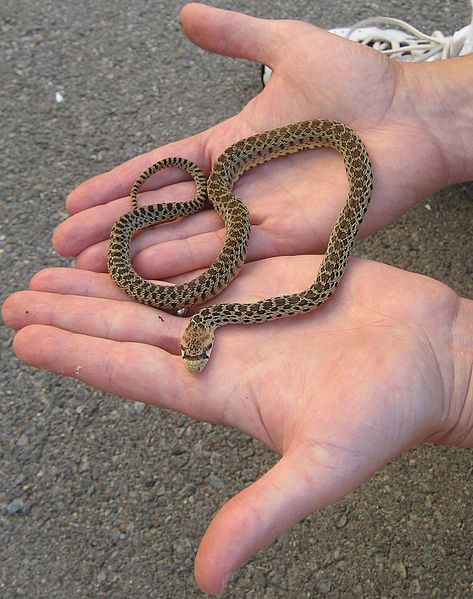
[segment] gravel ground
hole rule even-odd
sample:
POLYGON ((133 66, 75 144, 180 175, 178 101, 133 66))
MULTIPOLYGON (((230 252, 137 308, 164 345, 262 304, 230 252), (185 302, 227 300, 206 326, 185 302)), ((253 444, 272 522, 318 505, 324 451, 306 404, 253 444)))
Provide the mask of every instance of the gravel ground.
MULTIPOLYGON (((152 409, 100 393, 73 380, 63 379, 25 367, 12 355, 12 331, 2 327, 1 432, 2 464, 0 490, 1 570, 0 597, 9 598, 188 598, 202 596, 193 579, 194 552, 210 518, 226 499, 266 471, 277 459, 267 449, 234 431, 196 422, 164 410, 152 409)), ((259 71, 255 64, 213 56, 193 47, 184 37, 176 20, 181 2, 144 0, 107 2, 4 0, 2 4, 3 83, 1 91, 4 144, 1 159, 0 283, 2 297, 26 286, 33 273, 46 266, 68 264, 52 251, 49 238, 55 226, 65 217, 64 197, 79 182, 141 152, 205 128, 235 113, 260 90, 259 71)), ((472 452, 428 445, 414 449, 393 462, 342 501, 305 520, 239 571, 224 597, 288 598, 317 597, 340 598, 473 598, 473 513, 471 492, 472 452)), ((393 226, 363 243, 360 251, 366 256, 438 278, 468 297, 473 297, 472 264, 473 186, 469 184, 446 189, 413 210, 393 226)), ((342 2, 229 0, 213 4, 262 16, 306 19, 329 29, 375 13, 402 17, 425 30, 451 32, 468 23, 470 11, 466 0, 412 2, 342 2)))

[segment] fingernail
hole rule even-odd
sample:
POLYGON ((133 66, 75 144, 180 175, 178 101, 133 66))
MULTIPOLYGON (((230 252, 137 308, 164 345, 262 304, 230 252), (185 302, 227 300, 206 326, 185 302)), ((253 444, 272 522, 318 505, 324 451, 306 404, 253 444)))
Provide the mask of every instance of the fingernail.
POLYGON ((223 593, 225 589, 225 588, 232 577, 233 573, 234 572, 229 572, 229 573, 222 577, 221 584, 221 588, 219 592, 219 594, 223 593))

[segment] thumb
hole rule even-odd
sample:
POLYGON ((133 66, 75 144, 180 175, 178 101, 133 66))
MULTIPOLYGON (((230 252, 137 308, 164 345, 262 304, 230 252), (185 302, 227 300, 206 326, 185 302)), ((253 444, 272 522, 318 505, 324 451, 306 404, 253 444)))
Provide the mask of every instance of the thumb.
POLYGON ((347 474, 346 468, 330 459, 331 466, 327 467, 326 451, 321 448, 310 450, 311 460, 307 459, 308 449, 301 447, 297 449, 290 449, 278 463, 261 478, 229 500, 217 514, 203 537, 196 557, 195 568, 196 582, 205 593, 214 594, 221 592, 234 570, 246 561, 255 553, 268 545, 283 532, 313 512, 333 502, 351 491, 362 480, 355 480, 347 474))
MULTIPOLYGON (((236 12, 216 8, 197 3, 191 3, 184 6, 180 14, 180 22, 187 37, 194 43, 204 49, 215 53, 262 62, 268 64, 276 58, 278 47, 283 40, 283 32, 282 21, 266 20, 253 17, 236 12)), ((305 26, 301 22, 299 26, 305 26)))

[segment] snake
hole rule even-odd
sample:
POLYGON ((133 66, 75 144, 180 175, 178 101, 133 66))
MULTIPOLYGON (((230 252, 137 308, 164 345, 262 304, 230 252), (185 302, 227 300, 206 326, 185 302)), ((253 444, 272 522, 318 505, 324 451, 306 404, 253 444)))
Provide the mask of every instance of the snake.
POLYGON ((245 138, 228 147, 216 160, 207 179, 198 166, 186 158, 170 157, 155 162, 140 175, 131 188, 131 210, 120 217, 112 227, 107 262, 109 274, 113 280, 127 295, 141 303, 182 315, 188 307, 206 302, 222 291, 237 275, 245 261, 250 237, 251 221, 247 206, 233 192, 234 184, 249 169, 281 156, 321 147, 328 147, 337 150, 343 159, 349 183, 348 195, 329 236, 325 253, 311 286, 302 292, 274 297, 250 303, 224 303, 208 305, 193 314, 181 337, 181 355, 188 370, 192 373, 199 373, 207 366, 214 344, 215 330, 222 325, 259 323, 311 311, 325 302, 334 292, 347 266, 348 258, 372 195, 373 177, 369 156, 365 146, 358 134, 345 124, 334 120, 314 119, 290 124, 245 138), (226 237, 220 252, 207 270, 190 281, 182 284, 157 284, 143 278, 134 270, 130 254, 132 238, 140 230, 198 212, 210 204, 224 221, 226 237), (159 171, 170 167, 177 167, 187 172, 195 182, 196 193, 191 200, 138 206, 138 193, 146 180, 159 171))

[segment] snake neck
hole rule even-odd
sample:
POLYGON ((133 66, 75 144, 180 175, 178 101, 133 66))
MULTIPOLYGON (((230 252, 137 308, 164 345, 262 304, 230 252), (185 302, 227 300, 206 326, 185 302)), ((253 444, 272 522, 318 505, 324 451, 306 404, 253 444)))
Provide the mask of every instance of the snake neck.
POLYGON ((204 329, 213 331, 218 327, 229 324, 255 324, 308 312, 325 302, 333 293, 338 285, 339 279, 334 279, 321 284, 315 284, 306 290, 300 293, 284 295, 252 303, 238 303, 218 304, 210 306, 201 310, 191 318, 192 329, 204 329))

